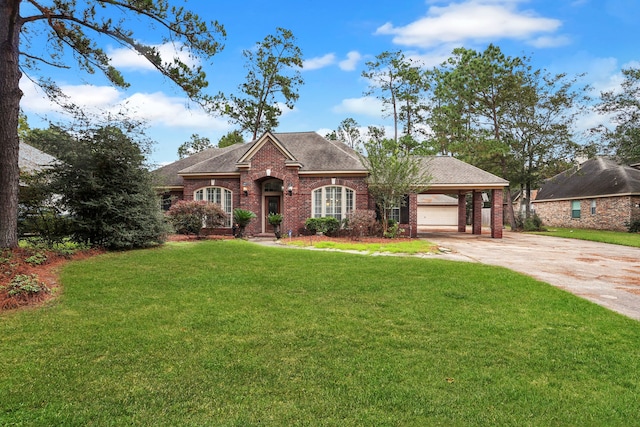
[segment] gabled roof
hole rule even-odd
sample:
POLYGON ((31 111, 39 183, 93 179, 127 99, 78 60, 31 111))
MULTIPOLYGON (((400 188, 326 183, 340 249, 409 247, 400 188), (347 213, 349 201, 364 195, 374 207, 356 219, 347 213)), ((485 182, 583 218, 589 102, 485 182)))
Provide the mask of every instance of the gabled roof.
MULTIPOLYGON (((343 175, 348 174, 366 175, 368 171, 361 161, 358 153, 342 142, 327 140, 315 132, 267 133, 254 142, 233 145, 222 149, 212 148, 160 168, 153 172, 160 178, 159 186, 172 187, 179 187, 183 185, 183 178, 191 176, 240 175, 240 168, 249 167, 252 157, 266 144, 271 143, 285 156, 285 163, 297 166, 300 175, 327 174, 343 175)), ((434 192, 445 191, 495 189, 508 186, 508 181, 455 158, 443 156, 419 157, 423 170, 432 177, 428 187, 434 192)))
POLYGON ((259 139, 249 143, 239 144, 224 148, 212 148, 162 167, 154 171, 161 181, 158 185, 165 186, 183 186, 183 176, 193 176, 209 174, 224 174, 231 175, 240 173, 239 166, 248 165, 256 152, 267 143, 272 143, 282 152, 286 159, 286 163, 298 166, 301 174, 338 172, 363 173, 367 172, 357 153, 342 142, 327 140, 315 132, 273 133, 268 132, 259 139))
POLYGON ((453 157, 445 156, 433 156, 431 157, 421 157, 422 170, 431 176, 431 180, 429 184, 429 191, 442 190, 497 189, 505 187, 509 185, 508 181, 474 166, 453 157))
POLYGON ((25 143, 21 142, 19 144, 19 160, 18 162, 20 171, 29 172, 39 171, 48 166, 52 166, 56 162, 56 158, 33 147, 25 143))
POLYGON ((546 181, 538 193, 535 202, 546 200, 571 199, 627 195, 640 195, 640 170, 625 165, 621 165, 609 158, 603 157, 595 157, 577 166, 559 174, 546 181))
MULTIPOLYGON (((166 165, 154 170, 154 173, 158 179, 158 185, 171 187, 172 186, 183 186, 183 181, 182 177, 178 175, 178 172, 183 169, 187 168, 212 156, 215 156, 217 152, 222 150, 217 148, 210 148, 200 152, 166 165)), ((235 144, 238 146, 243 144, 235 144)))

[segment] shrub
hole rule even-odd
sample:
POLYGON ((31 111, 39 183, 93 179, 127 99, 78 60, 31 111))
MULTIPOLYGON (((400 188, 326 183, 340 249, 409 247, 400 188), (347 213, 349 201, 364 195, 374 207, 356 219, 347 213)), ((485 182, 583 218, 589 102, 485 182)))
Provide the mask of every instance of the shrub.
POLYGON ((266 217, 270 225, 276 226, 281 224, 283 220, 283 215, 278 213, 268 213, 270 214, 266 217))
POLYGON ((396 237, 404 232, 404 229, 400 228, 399 224, 397 221, 393 220, 389 219, 391 220, 388 220, 388 224, 387 231, 383 234, 385 238, 396 238, 396 237))
POLYGON ((533 214, 528 218, 525 219, 523 223, 523 227, 524 231, 542 231, 543 229, 543 225, 542 220, 537 214, 533 214))
POLYGON ((11 281, 9 285, 0 287, 0 290, 5 290, 9 296, 13 297, 26 296, 43 293, 50 293, 50 289, 45 284, 39 280, 38 276, 34 274, 29 275, 23 274, 17 274, 11 281))
POLYGON ((42 253, 38 252, 30 256, 25 259, 25 262, 32 265, 39 265, 44 264, 47 260, 47 256, 42 253))
POLYGON ((375 211, 371 210, 354 210, 348 214, 345 225, 345 227, 348 231, 349 236, 353 239, 358 239, 364 236, 371 236, 375 234, 376 216, 375 211))
POLYGON ((182 200, 172 205, 166 214, 175 230, 178 234, 192 234, 199 236, 203 227, 211 228, 223 225, 226 219, 226 215, 222 208, 217 204, 204 201, 186 201, 182 200))
POLYGON ((328 235, 335 233, 340 229, 340 221, 333 217, 323 217, 319 218, 308 218, 305 222, 305 227, 309 232, 314 233, 322 233, 328 235))
POLYGON ((628 228, 628 232, 633 233, 640 233, 640 218, 637 218, 626 224, 628 228))

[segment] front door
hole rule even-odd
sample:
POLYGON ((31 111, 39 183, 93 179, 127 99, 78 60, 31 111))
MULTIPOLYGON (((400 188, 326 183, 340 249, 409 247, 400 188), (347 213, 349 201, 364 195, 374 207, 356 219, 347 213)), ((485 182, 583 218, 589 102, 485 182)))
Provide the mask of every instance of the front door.
POLYGON ((281 213, 280 207, 281 201, 281 196, 266 196, 265 199, 265 220, 264 218, 265 224, 265 232, 273 232, 273 226, 270 225, 267 220, 267 216, 271 213, 281 213))

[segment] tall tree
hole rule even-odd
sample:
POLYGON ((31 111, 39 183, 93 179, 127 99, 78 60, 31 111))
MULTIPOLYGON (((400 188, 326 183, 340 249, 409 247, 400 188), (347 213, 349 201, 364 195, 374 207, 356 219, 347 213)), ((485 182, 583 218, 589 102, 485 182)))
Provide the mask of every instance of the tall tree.
POLYGON ((243 51, 248 71, 245 82, 237 88, 242 92, 240 96, 219 93, 217 97, 216 110, 229 117, 230 121, 240 127, 241 132, 250 132, 254 141, 260 133, 274 129, 278 124, 282 112, 277 102, 281 102, 287 107, 292 109, 299 97, 297 89, 303 82, 300 71, 303 65, 301 49, 296 45, 296 39, 290 30, 278 27, 275 35, 269 35, 253 49, 243 51))
POLYGON ((602 126, 597 129, 601 134, 609 149, 622 160, 629 163, 640 162, 640 67, 622 69, 624 78, 620 90, 614 90, 601 93, 601 100, 597 107, 599 112, 611 115, 611 119, 613 123, 613 128, 602 126))
POLYGON ((180 159, 182 159, 189 156, 200 152, 213 147, 213 145, 209 139, 209 138, 200 136, 199 134, 192 134, 189 141, 185 142, 178 147, 177 153, 180 159))
POLYGON ((218 148, 223 148, 240 143, 244 143, 244 139, 241 132, 237 130, 234 130, 221 137, 218 143, 218 148))
MULTIPOLYGON (((218 39, 225 36, 223 27, 216 22, 206 23, 197 15, 181 7, 171 6, 169 0, 142 1, 136 0, 89 0, 81 2, 74 0, 0 0, 0 247, 16 247, 17 243, 18 160, 19 156, 18 120, 22 93, 18 85, 22 72, 37 74, 37 65, 68 68, 66 51, 72 51, 79 68, 91 74, 99 70, 116 86, 124 87, 128 85, 121 74, 111 65, 111 60, 97 42, 102 41, 130 48, 148 60, 162 74, 174 82, 194 100, 207 101, 201 92, 208 84, 201 66, 191 66, 179 58, 161 58, 158 48, 142 43, 135 37, 132 28, 140 26, 157 28, 156 34, 166 34, 162 41, 175 43, 192 56, 210 57, 222 49, 218 39), (47 41, 42 47, 28 38, 37 32, 47 41)), ((40 79, 41 86, 54 98, 62 93, 50 80, 40 79)))
MULTIPOLYGON (((576 78, 569 78, 563 74, 552 76, 531 68, 528 58, 510 57, 504 55, 497 46, 489 45, 485 51, 479 52, 463 48, 455 49, 451 58, 443 66, 432 73, 434 81, 432 114, 429 122, 434 132, 433 143, 441 152, 455 155, 470 163, 508 179, 510 183, 507 193, 508 198, 512 188, 520 188, 530 193, 531 188, 544 176, 546 170, 567 159, 576 148, 573 126, 587 99, 585 95, 587 88, 579 88, 576 78)), ((508 203, 512 228, 516 226, 512 205, 508 203)))
POLYGON ((360 151, 362 147, 362 136, 359 127, 359 125, 355 119, 351 118, 346 118, 340 122, 338 128, 327 135, 327 139, 341 141, 356 151, 360 151))
POLYGON ((568 168, 572 159, 581 147, 576 141, 575 123, 589 103, 588 86, 580 86, 577 81, 578 76, 570 78, 563 74, 550 75, 538 70, 534 70, 527 66, 517 103, 511 105, 511 112, 503 125, 513 158, 513 168, 508 178, 514 188, 519 186, 526 196, 522 200, 527 202, 525 206, 526 218, 530 216, 531 191, 540 184, 542 180, 568 168))
POLYGON ((401 51, 385 52, 375 56, 375 60, 366 62, 367 70, 362 72, 362 76, 370 81, 370 86, 365 92, 365 96, 376 95, 382 102, 388 115, 392 117, 394 125, 394 140, 399 142, 399 122, 404 124, 403 135, 410 135, 414 132, 416 123, 422 120, 422 110, 426 107, 422 102, 422 95, 426 90, 428 80, 418 66, 414 64, 412 60, 406 58, 401 51))
MULTIPOLYGON (((517 104, 522 84, 521 68, 523 64, 521 58, 506 57, 497 46, 490 45, 482 53, 463 48, 454 49, 453 55, 436 75, 439 81, 434 93, 441 97, 436 99, 439 104, 435 116, 438 120, 436 127, 441 133, 443 129, 450 129, 445 133, 462 139, 449 146, 455 148, 459 157, 470 163, 508 179, 512 164, 512 155, 504 124, 507 122, 511 106, 517 104), (452 119, 449 124, 442 123, 442 119, 452 119)), ((511 225, 515 228, 515 215, 509 202, 511 225)), ((506 192, 510 199, 510 187, 506 192)))

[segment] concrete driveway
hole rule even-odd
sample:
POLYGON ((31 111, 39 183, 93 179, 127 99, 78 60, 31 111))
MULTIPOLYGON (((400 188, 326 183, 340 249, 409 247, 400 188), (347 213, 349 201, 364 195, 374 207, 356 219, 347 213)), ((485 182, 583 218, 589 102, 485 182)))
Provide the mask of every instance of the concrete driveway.
POLYGON ((640 248, 636 248, 570 239, 534 235, 505 231, 502 239, 493 239, 486 235, 479 236, 468 233, 442 232, 429 232, 421 234, 422 237, 452 251, 441 255, 446 259, 475 262, 505 267, 526 274, 637 320, 640 320, 640 248))

